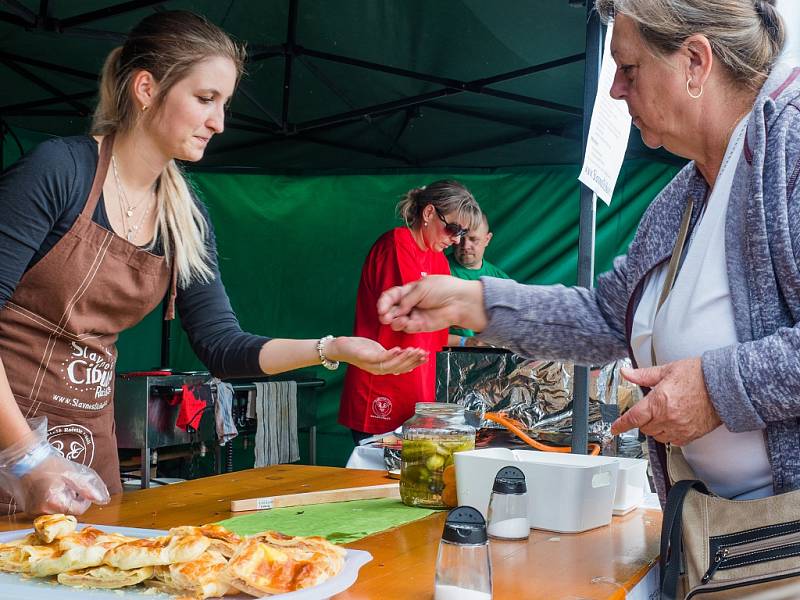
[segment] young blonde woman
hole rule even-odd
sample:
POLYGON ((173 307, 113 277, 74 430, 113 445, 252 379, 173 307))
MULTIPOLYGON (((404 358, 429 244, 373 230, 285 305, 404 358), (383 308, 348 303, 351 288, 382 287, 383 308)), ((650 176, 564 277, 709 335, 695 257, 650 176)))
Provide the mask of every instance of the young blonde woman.
MULTIPOLYGON (((451 273, 443 250, 461 239, 468 231, 481 223, 482 213, 472 194, 457 181, 438 181, 426 186, 410 190, 398 204, 397 212, 406 225, 387 231, 375 242, 364 263, 358 290, 354 333, 393 347, 418 347, 434 353, 442 349, 448 340, 447 328, 431 332, 410 334, 397 332, 379 322, 376 310, 377 299, 385 289, 415 281, 430 275, 451 273)), ((412 372, 392 377, 376 377, 374 373, 355 366, 349 367, 344 382, 339 419, 340 423, 350 428, 355 442, 367 436, 392 430, 414 414, 415 402, 433 402, 435 394, 435 360, 412 372)))
POLYGON ((0 179, 0 385, 0 410, 3 414, 0 447, 0 511, 80 513, 121 490, 112 414, 117 333, 134 325, 166 298, 170 319, 176 304, 197 356, 218 376, 258 375, 318 364, 334 369, 338 361, 350 362, 369 372, 403 373, 419 365, 427 356, 421 349, 386 349, 372 340, 346 337, 302 340, 271 339, 242 332, 219 277, 214 235, 202 204, 192 194, 174 160, 195 161, 201 159, 210 140, 224 129, 224 112, 242 71, 244 52, 221 30, 195 14, 171 10, 148 16, 132 30, 125 44, 111 52, 104 66, 92 135, 47 141, 14 165, 0 179), (33 432, 25 418, 48 417, 35 423, 33 432))

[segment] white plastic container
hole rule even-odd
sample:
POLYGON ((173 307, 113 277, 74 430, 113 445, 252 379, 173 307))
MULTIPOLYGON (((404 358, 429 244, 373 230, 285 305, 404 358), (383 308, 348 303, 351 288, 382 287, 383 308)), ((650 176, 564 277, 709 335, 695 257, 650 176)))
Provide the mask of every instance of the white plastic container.
POLYGON ((611 520, 619 466, 619 462, 615 458, 495 448, 455 453, 456 477, 459 504, 474 506, 486 517, 494 476, 502 466, 515 465, 523 471, 527 480, 529 505, 528 516, 530 527, 564 533, 581 532, 608 524, 611 520))
POLYGON ((619 468, 613 510, 613 515, 624 515, 639 507, 644 500, 645 496, 650 490, 647 478, 647 460, 631 458, 613 457, 619 464, 619 468))

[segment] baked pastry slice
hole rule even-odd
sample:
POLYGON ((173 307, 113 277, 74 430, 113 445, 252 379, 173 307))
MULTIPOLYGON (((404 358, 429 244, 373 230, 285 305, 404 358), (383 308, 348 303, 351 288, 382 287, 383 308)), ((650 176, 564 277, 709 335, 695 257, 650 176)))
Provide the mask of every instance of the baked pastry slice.
POLYGON ((59 573, 57 579, 60 584, 76 587, 114 589, 136 585, 152 577, 154 567, 144 567, 125 571, 106 565, 84 569, 59 573))
POLYGON ((155 587, 161 591, 179 596, 202 600, 213 597, 219 597, 231 592, 239 592, 227 583, 222 576, 227 566, 227 561, 221 553, 213 550, 209 550, 199 558, 192 561, 155 567, 154 579, 147 582, 148 587, 155 587))
POLYGON ((7 572, 28 573, 30 569, 30 559, 32 555, 41 556, 52 556, 57 550, 51 547, 42 545, 37 534, 32 533, 24 537, 0 545, 0 571, 7 572))
POLYGON ((218 552, 227 558, 233 556, 237 547, 242 540, 240 536, 217 524, 209 524, 198 527, 192 526, 181 526, 170 529, 168 535, 201 535, 211 539, 210 549, 218 552))
POLYGON ((136 539, 120 545, 108 551, 103 562, 108 565, 124 570, 136 569, 145 566, 167 565, 172 563, 192 561, 200 557, 209 547, 211 540, 204 536, 198 535, 170 535, 164 537, 136 539))
POLYGON ((77 520, 74 516, 61 514, 55 514, 51 515, 43 515, 36 518, 33 522, 34 529, 43 543, 48 544, 61 537, 69 535, 75 532, 77 524, 77 520))
POLYGON ((101 565, 107 552, 115 547, 135 539, 130 537, 114 533, 107 533, 90 525, 79 531, 59 538, 53 543, 45 547, 55 550, 49 554, 43 552, 37 555, 31 555, 29 559, 30 568, 28 572, 32 575, 38 577, 45 577, 68 571, 78 570, 101 565))
POLYGON ((344 564, 344 549, 339 548, 322 538, 309 538, 286 536, 272 532, 266 532, 247 539, 241 544, 228 564, 225 575, 232 586, 251 595, 258 596, 291 592, 317 585, 338 574, 344 564))
POLYGON ((292 536, 274 531, 265 531, 252 537, 258 538, 258 539, 276 547, 286 549, 294 549, 295 552, 307 552, 324 555, 329 563, 332 570, 338 573, 343 567, 346 554, 346 550, 342 547, 332 543, 320 536, 292 536))

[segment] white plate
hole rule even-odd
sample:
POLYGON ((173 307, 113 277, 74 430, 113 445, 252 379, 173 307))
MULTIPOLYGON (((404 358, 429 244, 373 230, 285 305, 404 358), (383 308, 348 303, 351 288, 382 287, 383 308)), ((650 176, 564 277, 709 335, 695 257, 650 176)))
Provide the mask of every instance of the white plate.
MULTIPOLYGON (((26 579, 12 573, 0 573, 0 600, 39 600, 43 598, 50 600, 76 600, 81 597, 90 600, 134 600, 138 598, 145 600, 167 599, 175 597, 162 593, 154 594, 152 590, 140 586, 121 588, 117 590, 103 590, 79 588, 73 588, 34 578, 26 579)), ((371 553, 364 551, 347 549, 344 568, 338 575, 316 586, 285 594, 264 596, 270 600, 324 600, 344 591, 353 585, 357 579, 360 568, 372 560, 371 553)), ((99 529, 132 537, 152 537, 165 535, 166 531, 158 530, 96 525, 99 529)), ((0 544, 26 536, 32 529, 0 532, 0 544)), ((252 596, 242 594, 237 596, 224 596, 225 600, 253 600, 252 596)))

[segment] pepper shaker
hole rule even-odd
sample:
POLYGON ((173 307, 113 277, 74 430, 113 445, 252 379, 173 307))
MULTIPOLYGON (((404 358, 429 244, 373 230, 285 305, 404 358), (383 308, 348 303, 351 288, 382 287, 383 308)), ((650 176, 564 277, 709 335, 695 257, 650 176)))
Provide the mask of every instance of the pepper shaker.
POLYGON ((434 600, 492 600, 491 562, 485 521, 478 509, 468 506, 459 506, 448 513, 438 552, 436 567, 434 600))
POLYGON ((530 534, 530 528, 528 516, 528 502, 526 482, 524 474, 518 467, 508 466, 500 469, 495 478, 488 511, 488 535, 493 538, 509 540, 527 540, 530 534))

